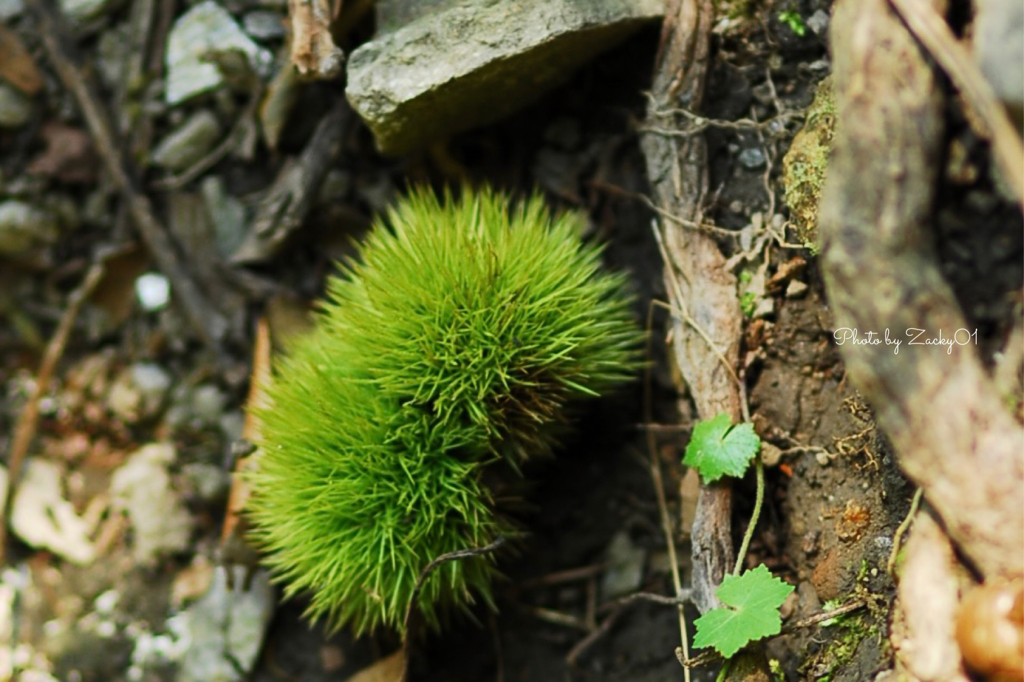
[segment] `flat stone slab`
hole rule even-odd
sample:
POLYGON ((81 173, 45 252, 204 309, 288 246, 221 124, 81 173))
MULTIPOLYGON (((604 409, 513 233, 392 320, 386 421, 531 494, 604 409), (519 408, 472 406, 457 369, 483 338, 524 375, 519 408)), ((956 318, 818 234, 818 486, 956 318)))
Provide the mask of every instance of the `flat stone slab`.
POLYGON ((349 58, 346 94, 350 103, 374 132, 379 149, 388 155, 410 152, 440 138, 497 120, 528 104, 565 79, 584 62, 627 37, 644 24, 663 16, 664 0, 464 0, 448 8, 426 13, 356 49, 349 58))

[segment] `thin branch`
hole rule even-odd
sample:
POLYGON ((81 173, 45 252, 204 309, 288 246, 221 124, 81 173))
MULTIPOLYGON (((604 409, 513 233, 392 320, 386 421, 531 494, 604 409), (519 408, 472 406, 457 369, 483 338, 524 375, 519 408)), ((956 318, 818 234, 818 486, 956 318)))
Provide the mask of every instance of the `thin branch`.
POLYGON ((567 663, 574 667, 579 657, 597 641, 607 633, 618 619, 624 610, 619 609, 613 612, 600 623, 599 627, 578 643, 572 648, 566 658, 567 663))
POLYGON ((887 572, 890 576, 894 576, 894 571, 903 536, 909 528, 918 510, 923 493, 923 488, 918 487, 913 496, 910 507, 906 516, 901 522, 894 533, 892 550, 887 561, 887 572))
POLYGON ((151 203, 146 195, 137 189, 134 171, 127 160, 123 158, 109 122, 110 118, 100 100, 96 97, 76 59, 70 56, 67 46, 68 42, 62 11, 52 0, 29 0, 28 5, 36 16, 42 40, 49 58, 65 88, 72 93, 86 121, 96 149, 113 181, 127 204, 129 211, 145 245, 171 283, 184 315, 205 345, 219 355, 222 342, 228 331, 228 322, 221 312, 212 305, 184 267, 166 230, 157 219, 151 203))
POLYGON ((402 682, 408 679, 409 651, 411 639, 410 634, 416 608, 416 603, 423 586, 434 570, 446 563, 493 553, 507 542, 505 537, 499 536, 496 540, 483 547, 458 550, 444 554, 432 560, 421 572, 414 589, 403 620, 403 627, 405 634, 402 645, 404 661, 404 669, 401 678, 402 682))
POLYGON ((600 610, 604 611, 609 609, 626 605, 638 601, 644 601, 659 604, 673 606, 682 606, 689 602, 691 598, 691 591, 688 589, 682 589, 677 597, 672 597, 655 593, 641 592, 632 593, 610 602, 602 606, 600 610))
MULTIPOLYGON (((674 533, 672 521, 669 515, 655 439, 653 431, 647 430, 646 441, 650 464, 650 472, 655 493, 668 552, 674 590, 677 598, 681 598, 684 592, 680 575, 674 540, 674 533)), ((647 363, 644 370, 643 415, 645 422, 651 423, 652 418, 651 371, 651 363, 647 363)), ((683 602, 677 605, 681 644, 684 655, 688 657, 688 637, 683 602)), ((647 329, 650 330, 653 322, 654 300, 648 307, 647 329)), ((651 356, 651 333, 647 334, 647 357, 651 356)), ((689 672, 684 668, 685 682, 689 682, 689 672)), ((617 610, 611 615, 614 616, 621 611, 617 610)), ((685 594, 689 597, 688 589, 685 594)))
POLYGON ((105 262, 99 261, 92 264, 81 283, 69 296, 67 306, 55 332, 46 348, 37 373, 33 390, 19 416, 14 431, 8 462, 8 476, 5 500, 0 513, 0 564, 3 564, 6 545, 7 523, 19 480, 23 463, 35 434, 38 423, 40 401, 47 388, 57 363, 63 354, 75 321, 85 301, 97 287, 105 271, 105 262))

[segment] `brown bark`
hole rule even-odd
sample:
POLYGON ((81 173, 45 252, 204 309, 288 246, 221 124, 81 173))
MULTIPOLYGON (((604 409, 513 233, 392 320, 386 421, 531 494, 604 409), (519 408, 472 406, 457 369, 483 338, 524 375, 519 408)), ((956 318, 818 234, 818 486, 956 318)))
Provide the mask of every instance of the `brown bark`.
POLYGON ((896 655, 897 670, 909 679, 939 682, 967 682, 955 633, 955 621, 962 571, 949 540, 929 513, 923 512, 916 516, 913 529, 903 553, 903 560, 900 567, 898 594, 890 639, 896 655))
POLYGON ((922 338, 950 337, 968 327, 949 285, 943 279, 934 245, 931 220, 943 144, 943 97, 934 73, 911 36, 883 0, 840 0, 836 6, 832 27, 838 129, 820 212, 823 269, 838 328, 857 329, 862 341, 869 332, 905 341, 896 354, 892 345, 841 345, 849 376, 875 410, 877 421, 895 445, 902 469, 924 489, 924 495, 941 517, 948 535, 985 578, 1024 574, 1024 431, 1014 419, 982 365, 975 345, 909 346, 908 329, 923 329, 922 338))
MULTIPOLYGON (((700 417, 706 419, 725 411, 737 422, 740 418, 740 395, 733 371, 737 364, 742 321, 733 275, 725 266, 725 260, 713 237, 695 227, 701 220, 707 185, 707 149, 702 135, 669 137, 648 131, 641 140, 655 202, 662 214, 674 217, 677 221, 663 221, 660 229, 666 251, 665 276, 672 307, 672 351, 700 417)), ((684 129, 691 123, 673 110, 699 111, 703 97, 714 8, 709 0, 686 0, 670 5, 655 75, 647 121, 652 129, 684 129)), ((733 551, 730 532, 731 488, 725 483, 701 486, 691 538, 693 553, 693 600, 702 614, 718 604, 713 592, 732 563, 733 551)))

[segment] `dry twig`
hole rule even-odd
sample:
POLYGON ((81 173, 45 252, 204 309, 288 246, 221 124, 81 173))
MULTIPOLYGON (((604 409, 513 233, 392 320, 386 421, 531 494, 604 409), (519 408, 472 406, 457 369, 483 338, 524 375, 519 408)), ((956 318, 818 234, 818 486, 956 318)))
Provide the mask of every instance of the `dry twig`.
POLYGON ((40 400, 45 392, 57 363, 62 356, 75 322, 83 304, 99 283, 105 271, 105 263, 100 261, 93 264, 87 272, 82 282, 69 296, 67 306, 58 326, 46 348, 37 373, 33 390, 19 416, 15 427, 8 460, 8 476, 5 500, 0 513, 0 564, 3 564, 6 544, 7 525, 22 466, 38 424, 40 400))
POLYGON ((401 651, 403 655, 405 669, 401 677, 402 682, 408 679, 408 671, 409 651, 411 640, 411 634, 416 612, 416 603, 423 586, 434 570, 444 564, 454 561, 481 556, 495 552, 506 543, 506 538, 499 536, 496 540, 483 547, 458 550, 441 555, 428 563, 419 576, 403 620, 403 629, 406 634, 403 642, 401 651))
POLYGON ((80 67, 81 60, 71 55, 70 43, 60 8, 51 0, 30 0, 28 4, 35 14, 48 56, 63 84, 74 96, 88 125, 95 147, 114 183, 123 197, 143 241, 164 274, 169 278, 183 313, 203 343, 220 357, 221 346, 228 329, 228 322, 220 311, 208 300, 187 271, 164 227, 159 221, 147 196, 138 190, 136 176, 129 161, 123 158, 111 127, 109 116, 80 67))

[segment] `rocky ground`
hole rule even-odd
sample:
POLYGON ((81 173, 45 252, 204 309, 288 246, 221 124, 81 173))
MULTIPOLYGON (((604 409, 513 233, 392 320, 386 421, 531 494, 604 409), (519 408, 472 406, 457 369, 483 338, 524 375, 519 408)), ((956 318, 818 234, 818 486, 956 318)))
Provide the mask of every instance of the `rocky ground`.
MULTIPOLYGON (((275 341, 302 331, 326 277, 381 210, 410 184, 488 183, 521 196, 538 188, 553 206, 586 211, 590 236, 608 242, 607 265, 628 272, 638 294, 637 320, 645 321, 652 302, 667 300, 640 137, 661 33, 658 2, 627 18, 596 17, 607 36, 565 58, 543 50, 519 67, 529 73, 565 61, 530 105, 485 116, 422 126, 423 140, 394 120, 370 122, 393 154, 381 155, 370 128, 345 100, 346 75, 331 71, 332 45, 314 44, 313 81, 296 77, 286 39, 288 8, 276 0, 210 0, 190 5, 169 0, 63 0, 59 11, 36 0, 0 0, 0 445, 9 469, 21 468, 0 581, 0 679, 81 681, 152 680, 340 680, 396 650, 398 642, 386 633, 358 640, 304 621, 302 598, 282 603, 261 570, 246 591, 229 588, 218 563, 234 462, 246 428, 245 406, 258 320, 266 320, 275 341), (105 148, 88 103, 105 112, 114 148, 105 148)), ((894 589, 888 566, 896 532, 914 493, 864 400, 847 379, 818 265, 813 223, 783 185, 783 158, 806 121, 795 152, 812 159, 830 139, 828 110, 810 106, 832 66, 827 47, 829 1, 723 2, 714 26, 704 109, 710 176, 706 221, 734 234, 719 240, 734 262, 744 320, 742 355, 751 419, 764 444, 768 496, 746 563, 763 564, 796 589, 781 609, 786 625, 846 602, 860 609, 832 622, 804 627, 768 641, 765 652, 784 679, 869 680, 893 665, 887 630, 894 589)), ((670 560, 649 460, 652 433, 684 579, 698 481, 680 462, 697 415, 679 386, 665 346, 666 312, 654 307, 650 373, 618 395, 593 403, 556 457, 527 468, 527 509, 515 511, 526 537, 498 561, 507 578, 497 588, 497 612, 484 608, 417 643, 410 659, 413 680, 680 680, 678 616, 673 605, 618 599, 635 592, 673 594, 670 560)), ((962 117, 950 114, 961 155, 948 163, 940 246, 962 304, 992 349, 1021 309, 1022 239, 1018 213, 989 177, 983 147, 962 117)), ((348 2, 335 24, 339 44, 357 68, 371 58, 351 50, 374 36, 374 15, 364 2, 348 2)), ((735 486, 732 532, 737 545, 753 506, 753 474, 735 486)), ((442 100, 475 111, 486 87, 475 82, 442 100)), ((505 66, 492 76, 511 89, 523 74, 505 66)), ((720 662, 694 669, 694 679, 713 680, 720 662)), ((492 46, 497 53, 520 38, 508 37, 492 46)))

